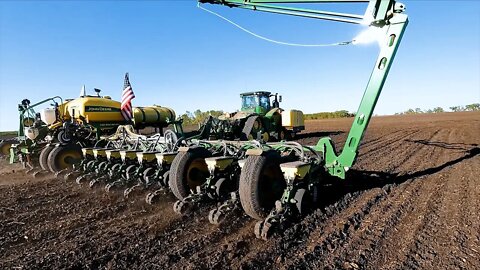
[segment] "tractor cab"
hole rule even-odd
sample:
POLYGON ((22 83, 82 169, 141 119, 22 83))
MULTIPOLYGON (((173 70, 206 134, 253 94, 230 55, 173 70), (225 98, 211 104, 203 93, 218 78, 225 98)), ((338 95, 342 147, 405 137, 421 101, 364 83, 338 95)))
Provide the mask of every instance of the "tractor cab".
MULTIPOLYGON (((272 92, 260 91, 258 92, 249 92, 240 94, 242 101, 241 111, 243 112, 256 113, 260 115, 264 115, 273 108, 278 108, 279 106, 278 94, 271 95, 272 92), (274 99, 271 104, 270 99, 273 95, 274 99)), ((280 100, 281 102, 281 95, 280 100)))

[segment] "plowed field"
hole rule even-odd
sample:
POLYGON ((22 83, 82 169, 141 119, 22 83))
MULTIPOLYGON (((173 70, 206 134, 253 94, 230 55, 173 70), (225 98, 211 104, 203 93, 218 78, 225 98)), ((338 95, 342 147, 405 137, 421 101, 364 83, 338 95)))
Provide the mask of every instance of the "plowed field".
MULTIPOLYGON (((93 189, 50 177, 34 179, 27 175, 17 166, 8 165, 3 160, 0 169, 0 269, 120 268, 157 269, 278 269, 480 269, 480 113, 446 113, 431 115, 374 117, 363 142, 358 161, 350 173, 350 177, 340 185, 323 189, 319 208, 298 223, 266 242, 255 238, 253 232, 254 221, 243 215, 237 215, 220 227, 208 224, 208 209, 203 209, 188 217, 180 217, 173 212, 174 197, 167 193, 155 206, 144 203, 145 192, 124 200, 121 193, 106 194, 103 189, 93 189)), ((309 121, 306 130, 296 141, 314 145, 320 136, 331 136, 340 148, 347 135, 352 119, 309 121)))

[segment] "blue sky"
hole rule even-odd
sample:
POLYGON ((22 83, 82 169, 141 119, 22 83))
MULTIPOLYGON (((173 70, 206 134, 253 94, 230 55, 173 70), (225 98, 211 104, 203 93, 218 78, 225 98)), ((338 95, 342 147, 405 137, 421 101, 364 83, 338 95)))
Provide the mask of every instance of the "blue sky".
MULTIPOLYGON (((379 50, 375 44, 321 48, 302 48, 277 45, 253 37, 212 15, 198 9, 194 0, 174 1, 0 1, 0 130, 14 130, 18 127, 17 103, 27 97, 33 102, 56 95, 66 98, 77 97, 83 84, 91 91, 95 87, 116 99, 120 99, 124 73, 129 71, 131 82, 137 98, 133 100, 133 105, 142 106, 157 104, 173 108, 180 114, 186 111, 215 109, 234 112, 240 106, 239 93, 244 91, 265 90, 282 93, 284 101, 281 106, 286 109, 300 109, 307 113, 345 109, 355 112, 379 50)), ((375 111, 376 114, 390 114, 418 107, 423 109, 468 104, 480 101, 480 3, 476 1, 406 1, 410 23, 375 111)), ((214 10, 255 32, 279 40, 298 43, 329 43, 351 39, 363 29, 358 26, 206 5, 210 9, 214 10)))

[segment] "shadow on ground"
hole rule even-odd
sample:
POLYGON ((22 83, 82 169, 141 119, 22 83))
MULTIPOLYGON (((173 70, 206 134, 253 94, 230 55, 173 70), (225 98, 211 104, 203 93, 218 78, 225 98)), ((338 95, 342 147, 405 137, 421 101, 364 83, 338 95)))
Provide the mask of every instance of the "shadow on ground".
POLYGON ((343 181, 339 180, 333 181, 335 184, 329 185, 322 188, 319 195, 320 195, 321 200, 318 206, 320 208, 327 206, 339 200, 347 194, 360 191, 364 191, 375 188, 382 188, 388 185, 398 185, 409 180, 438 173, 446 168, 475 157, 480 154, 480 147, 476 144, 444 143, 446 142, 430 142, 422 140, 413 142, 448 149, 462 150, 465 154, 458 158, 446 162, 438 166, 407 174, 399 175, 397 173, 393 173, 373 171, 359 171, 353 170, 349 171, 347 179, 343 181))

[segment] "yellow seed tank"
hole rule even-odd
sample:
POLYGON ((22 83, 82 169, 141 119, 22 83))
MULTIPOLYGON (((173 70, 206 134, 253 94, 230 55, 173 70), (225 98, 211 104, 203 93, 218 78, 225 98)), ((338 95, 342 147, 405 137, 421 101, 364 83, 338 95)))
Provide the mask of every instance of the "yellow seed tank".
MULTIPOLYGON (((66 108, 65 113, 69 118, 71 117, 78 121, 85 122, 91 124, 114 123, 125 124, 125 121, 121 113, 121 103, 113 100, 109 97, 91 96, 87 96, 74 99, 62 105, 66 108)), ((135 128, 154 127, 163 127, 167 126, 169 122, 175 120, 176 116, 174 110, 166 107, 156 106, 149 106, 145 107, 133 107, 133 121, 135 128)), ((59 112, 63 111, 63 107, 59 107, 59 112)))

